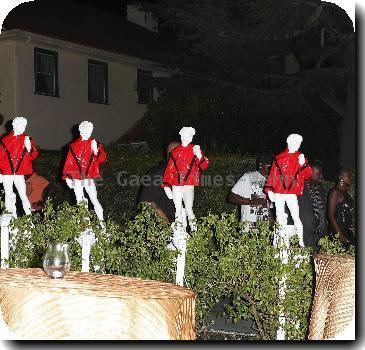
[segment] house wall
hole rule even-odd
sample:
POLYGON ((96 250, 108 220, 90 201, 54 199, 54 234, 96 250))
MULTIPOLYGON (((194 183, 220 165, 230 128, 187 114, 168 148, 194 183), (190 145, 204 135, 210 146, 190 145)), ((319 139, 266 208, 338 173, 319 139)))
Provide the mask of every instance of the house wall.
MULTIPOLYGON (((55 42, 51 43, 35 39, 26 40, 17 38, 11 41, 15 44, 16 70, 15 79, 9 78, 12 82, 16 81, 16 96, 12 99, 17 101, 17 115, 28 117, 28 126, 26 132, 35 139, 36 143, 43 149, 59 149, 73 139, 72 127, 84 120, 91 121, 94 125, 94 131, 93 136, 103 143, 109 143, 116 140, 122 135, 143 116, 146 111, 146 105, 137 103, 136 82, 137 68, 153 70, 150 63, 131 59, 128 63, 128 58, 123 60, 118 56, 108 55, 103 52, 96 50, 85 51, 80 47, 62 42, 55 42), (58 51, 59 97, 54 97, 34 94, 34 47, 58 51), (108 105, 88 102, 88 58, 108 63, 108 88, 109 94, 108 105)), ((13 118, 10 108, 5 114, 8 118, 13 118)), ((155 71, 153 75, 159 75, 155 71)))
POLYGON ((4 117, 4 122, 0 126, 0 133, 3 133, 4 129, 4 125, 6 121, 14 115, 16 107, 15 90, 15 85, 16 81, 14 77, 15 75, 15 67, 14 63, 15 59, 14 52, 15 46, 14 42, 10 41, 0 41, 0 114, 4 117))

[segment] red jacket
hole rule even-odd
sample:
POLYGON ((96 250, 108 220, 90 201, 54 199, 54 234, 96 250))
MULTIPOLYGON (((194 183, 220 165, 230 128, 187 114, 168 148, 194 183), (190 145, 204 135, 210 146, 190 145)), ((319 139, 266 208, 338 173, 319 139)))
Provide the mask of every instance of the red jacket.
POLYGON ((14 137, 14 131, 11 131, 8 135, 4 136, 0 141, 0 170, 1 174, 6 175, 29 175, 33 173, 32 161, 36 159, 38 155, 38 151, 36 146, 34 140, 30 138, 31 144, 31 149, 29 153, 25 146, 25 139, 27 135, 23 134, 14 137))
POLYGON ((69 145, 69 149, 64 166, 63 170, 62 179, 70 178, 71 179, 92 179, 100 177, 100 164, 106 160, 106 153, 102 145, 98 142, 98 152, 96 156, 92 150, 91 145, 93 138, 83 141, 80 136, 78 139, 73 142, 69 145))
POLYGON ((304 181, 312 176, 312 170, 306 159, 303 166, 300 166, 298 158, 301 153, 298 151, 290 154, 287 148, 286 150, 275 157, 270 170, 268 178, 264 187, 264 191, 266 194, 270 190, 275 193, 303 195, 304 181))
POLYGON ((171 151, 171 154, 164 174, 162 187, 181 186, 185 185, 189 185, 200 186, 200 171, 204 170, 208 167, 209 161, 207 157, 202 154, 202 158, 199 160, 193 153, 194 144, 190 144, 185 147, 181 145, 178 146, 171 151))

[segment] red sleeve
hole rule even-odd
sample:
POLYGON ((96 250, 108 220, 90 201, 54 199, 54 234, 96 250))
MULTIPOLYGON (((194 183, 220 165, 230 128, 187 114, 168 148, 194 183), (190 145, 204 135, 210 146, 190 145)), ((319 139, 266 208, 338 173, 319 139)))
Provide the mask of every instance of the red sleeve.
POLYGON ((3 147, 0 146, 0 174, 3 174, 4 162, 6 156, 3 147))
POLYGON ((162 188, 167 187, 171 187, 175 172, 174 161, 173 163, 172 155, 170 155, 167 166, 165 170, 163 178, 163 182, 161 186, 162 188))
POLYGON ((307 159, 306 162, 303 167, 301 172, 304 179, 305 180, 309 179, 312 175, 313 171, 312 169, 308 164, 307 159))
POLYGON ((106 161, 107 157, 107 155, 103 146, 101 145, 103 144, 99 144, 98 147, 98 160, 99 164, 100 164, 106 161))
POLYGON ((30 156, 32 160, 35 160, 38 156, 38 150, 35 143, 33 139, 31 139, 31 149, 29 153, 30 153, 30 156))
POLYGON ((70 147, 70 145, 68 151, 64 165, 62 174, 62 178, 63 180, 67 178, 72 172, 72 160, 73 158, 71 154, 70 147))

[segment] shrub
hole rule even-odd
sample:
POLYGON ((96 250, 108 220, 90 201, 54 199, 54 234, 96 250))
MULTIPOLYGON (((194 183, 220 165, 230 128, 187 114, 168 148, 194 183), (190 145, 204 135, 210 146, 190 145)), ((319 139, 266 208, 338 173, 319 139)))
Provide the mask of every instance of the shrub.
MULTIPOLYGON (((307 327, 307 319, 309 314, 312 294, 312 267, 309 250, 297 247, 297 242, 292 242, 289 252, 289 265, 283 265, 278 255, 281 251, 272 246, 273 232, 266 223, 261 223, 258 228, 245 233, 243 224, 237 221, 236 214, 232 212, 219 215, 211 213, 199 219, 198 229, 188 241, 185 274, 186 286, 191 288, 197 293, 196 308, 197 323, 200 327, 206 325, 209 311, 222 295, 230 295, 234 303, 226 308, 226 317, 238 321, 243 318, 254 318, 260 330, 261 339, 276 339, 279 311, 282 305, 288 321, 285 326, 288 339, 304 339, 307 327), (279 299, 278 288, 279 280, 284 272, 287 276, 287 293, 283 306, 279 299)), ((49 241, 70 243, 70 253, 73 270, 81 270, 81 247, 75 240, 85 228, 92 227, 99 241, 91 248, 91 271, 111 273, 134 277, 174 282, 176 266, 175 259, 177 252, 168 250, 167 246, 171 235, 171 228, 146 204, 141 205, 141 213, 132 220, 127 220, 122 224, 107 219, 106 226, 107 236, 102 233, 95 215, 91 214, 84 206, 70 206, 67 202, 55 209, 49 201, 43 215, 24 216, 13 221, 12 228, 18 231, 17 235, 10 237, 12 245, 9 262, 11 267, 40 267, 49 241)))
POLYGON ((253 318, 258 328, 261 339, 276 339, 276 334, 280 309, 283 307, 287 320, 285 327, 287 334, 287 339, 305 339, 312 298, 313 267, 310 257, 312 251, 308 248, 299 248, 297 241, 292 241, 289 251, 289 261, 286 266, 281 262, 279 255, 283 248, 276 249, 272 244, 273 232, 266 223, 260 223, 259 227, 246 232, 243 223, 237 221, 235 213, 225 213, 218 216, 211 214, 199 220, 198 230, 189 241, 188 245, 186 265, 186 284, 197 293, 196 311, 199 323, 205 325, 210 309, 222 295, 229 295, 233 300, 232 305, 227 305, 224 315, 237 323, 242 319, 253 318), (287 282, 286 297, 282 305, 279 299, 279 280, 284 273, 287 282))
POLYGON ((81 246, 76 240, 82 232, 89 228, 94 231, 97 241, 91 248, 91 271, 99 272, 104 270, 104 261, 105 238, 101 231, 97 220, 94 214, 90 213, 86 207, 82 205, 78 206, 72 206, 66 202, 59 206, 55 209, 50 201, 47 201, 43 215, 38 214, 23 216, 16 219, 11 222, 11 226, 13 234, 10 235, 10 241, 9 266, 21 268, 38 267, 42 267, 43 257, 46 251, 49 242, 68 243, 71 262, 71 270, 80 271, 82 263, 81 258, 81 246))
POLYGON ((318 243, 320 247, 320 253, 323 253, 339 255, 349 255, 354 257, 355 255, 355 247, 356 246, 352 245, 347 246, 343 245, 339 239, 339 234, 336 234, 334 237, 326 236, 320 239, 318 243))

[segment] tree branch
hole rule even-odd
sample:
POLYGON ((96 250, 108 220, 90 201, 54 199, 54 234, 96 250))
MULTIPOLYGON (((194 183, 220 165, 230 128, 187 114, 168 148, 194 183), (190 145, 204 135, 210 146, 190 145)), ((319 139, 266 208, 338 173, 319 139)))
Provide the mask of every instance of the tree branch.
POLYGON ((344 116, 345 109, 345 105, 341 103, 337 100, 333 94, 326 92, 321 91, 319 94, 320 97, 323 102, 325 103, 342 117, 344 116))
POLYGON ((252 298, 249 294, 245 294, 244 297, 250 304, 251 306, 251 312, 253 315, 260 334, 262 340, 268 340, 268 339, 263 329, 261 322, 259 318, 258 311, 257 311, 255 303, 252 298))

